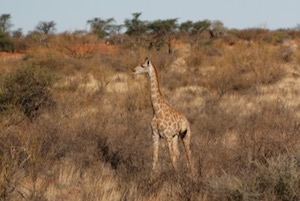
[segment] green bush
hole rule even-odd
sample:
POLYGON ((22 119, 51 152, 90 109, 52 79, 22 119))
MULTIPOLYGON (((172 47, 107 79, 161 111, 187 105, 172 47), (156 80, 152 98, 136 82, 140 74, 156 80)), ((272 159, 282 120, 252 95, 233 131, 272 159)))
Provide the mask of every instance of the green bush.
POLYGON ((31 118, 37 115, 41 108, 54 104, 51 95, 51 90, 50 90, 54 80, 54 74, 48 70, 41 67, 25 66, 7 74, 2 77, 0 88, 0 112, 4 112, 12 108, 20 110, 27 117, 31 118))
POLYGON ((278 31, 274 33, 272 37, 274 43, 282 43, 286 40, 287 40, 291 38, 289 34, 287 32, 283 31, 278 31))
POLYGON ((9 52, 13 52, 14 48, 14 45, 12 41, 7 33, 3 32, 0 31, 0 51, 9 52))

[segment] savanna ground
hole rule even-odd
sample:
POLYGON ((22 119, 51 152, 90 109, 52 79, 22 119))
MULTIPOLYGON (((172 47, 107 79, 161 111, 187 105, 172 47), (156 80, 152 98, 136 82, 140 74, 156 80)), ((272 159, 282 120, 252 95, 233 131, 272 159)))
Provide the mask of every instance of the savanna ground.
POLYGON ((300 199, 300 98, 300 59, 299 38, 293 37, 283 41, 272 38, 272 33, 266 33, 266 38, 248 38, 247 32, 237 35, 211 39, 205 36, 196 40, 187 36, 173 42, 173 53, 169 54, 165 48, 149 50, 142 42, 133 39, 119 44, 108 45, 91 35, 69 34, 51 35, 44 42, 27 39, 23 42, 28 48, 19 54, 1 54, 0 59, 1 81, 0 96, 1 110, 0 133, 0 199, 17 201, 30 200, 34 201, 97 200, 191 200, 280 200, 284 201, 300 199), (172 106, 185 113, 191 124, 192 132, 191 146, 195 172, 192 176, 186 169, 183 150, 181 145, 180 171, 174 174, 166 147, 162 139, 159 155, 159 173, 151 177, 152 143, 150 123, 153 113, 150 100, 148 80, 146 76, 133 77, 131 73, 134 67, 142 61, 147 55, 157 64, 162 91, 172 106))

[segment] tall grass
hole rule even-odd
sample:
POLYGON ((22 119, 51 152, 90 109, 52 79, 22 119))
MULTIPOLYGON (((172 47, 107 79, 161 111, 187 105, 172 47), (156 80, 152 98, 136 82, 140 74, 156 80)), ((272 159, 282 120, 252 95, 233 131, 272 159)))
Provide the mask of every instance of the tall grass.
MULTIPOLYGON (((18 103, 18 98, 27 91, 33 92, 39 86, 44 86, 38 95, 50 97, 54 104, 50 107, 43 107, 34 117, 23 115, 20 119, 20 106, 15 104, 7 114, 3 113, 0 124, 0 200, 176 200, 298 200, 300 195, 299 148, 299 104, 290 104, 283 97, 276 94, 277 84, 289 78, 297 87, 298 77, 294 74, 299 72, 299 61, 295 59, 284 60, 276 56, 279 47, 264 41, 245 43, 240 41, 230 45, 219 39, 193 48, 184 65, 185 71, 177 71, 173 64, 181 56, 180 52, 170 55, 141 47, 132 48, 122 45, 113 47, 107 46, 110 51, 90 51, 83 56, 68 54, 65 48, 53 49, 58 41, 71 47, 70 41, 80 41, 71 48, 75 51, 81 40, 93 41, 93 38, 80 39, 63 35, 49 41, 47 46, 28 54, 21 62, 26 66, 43 66, 43 68, 29 68, 14 69, 2 76, 1 94, 19 95, 13 99, 4 99, 11 103, 18 103), (185 157, 181 157, 179 171, 175 173, 169 159, 167 148, 162 140, 159 153, 159 172, 155 175, 151 175, 152 143, 150 124, 153 112, 151 106, 148 80, 147 76, 133 77, 130 72, 144 57, 149 55, 156 62, 159 69, 162 90, 173 106, 180 109, 191 122, 193 163, 195 174, 190 176, 184 165, 185 157), (21 84, 17 85, 22 79, 13 77, 27 71, 21 84), (285 69, 287 65, 293 66, 292 77, 285 69), (10 91, 3 86, 14 87, 14 91, 10 91), (47 78, 54 73, 56 79, 47 78)), ((296 97, 295 93, 287 95, 292 98, 296 97)), ((180 150, 183 155, 183 148, 180 144, 180 150)), ((292 93, 292 89, 285 93, 292 93)))

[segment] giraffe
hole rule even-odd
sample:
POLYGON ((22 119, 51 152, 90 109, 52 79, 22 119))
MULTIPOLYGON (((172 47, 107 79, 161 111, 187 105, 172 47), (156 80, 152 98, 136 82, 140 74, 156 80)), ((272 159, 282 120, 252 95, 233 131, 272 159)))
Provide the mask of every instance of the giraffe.
POLYGON ((190 148, 191 129, 188 121, 186 117, 182 114, 170 106, 168 102, 161 93, 159 85, 157 69, 155 65, 147 58, 146 58, 144 63, 136 67, 133 74, 138 74, 147 73, 150 78, 151 96, 151 100, 154 113, 154 116, 151 122, 152 131, 153 147, 153 155, 152 170, 155 171, 157 170, 157 165, 159 146, 159 142, 160 138, 165 138, 167 142, 170 157, 173 167, 177 172, 178 166, 177 162, 179 154, 178 142, 179 137, 183 143, 186 155, 187 161, 187 166, 191 171, 192 156, 190 148))

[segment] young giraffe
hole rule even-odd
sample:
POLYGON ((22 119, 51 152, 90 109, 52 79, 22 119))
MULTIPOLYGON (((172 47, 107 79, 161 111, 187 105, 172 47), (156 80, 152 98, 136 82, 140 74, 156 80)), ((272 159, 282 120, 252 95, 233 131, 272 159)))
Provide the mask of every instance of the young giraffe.
POLYGON ((189 123, 185 116, 170 106, 167 100, 163 96, 160 90, 158 79, 157 69, 151 62, 147 57, 143 64, 136 67, 134 74, 148 73, 150 77, 151 95, 151 99, 154 112, 154 116, 151 122, 151 125, 153 134, 152 136, 154 145, 153 146, 153 162, 152 167, 155 172, 157 167, 159 143, 159 139, 165 137, 168 145, 169 153, 174 169, 178 170, 177 161, 179 155, 178 142, 178 137, 182 140, 184 147, 187 159, 187 166, 191 171, 191 157, 190 142, 191 132, 189 123))

